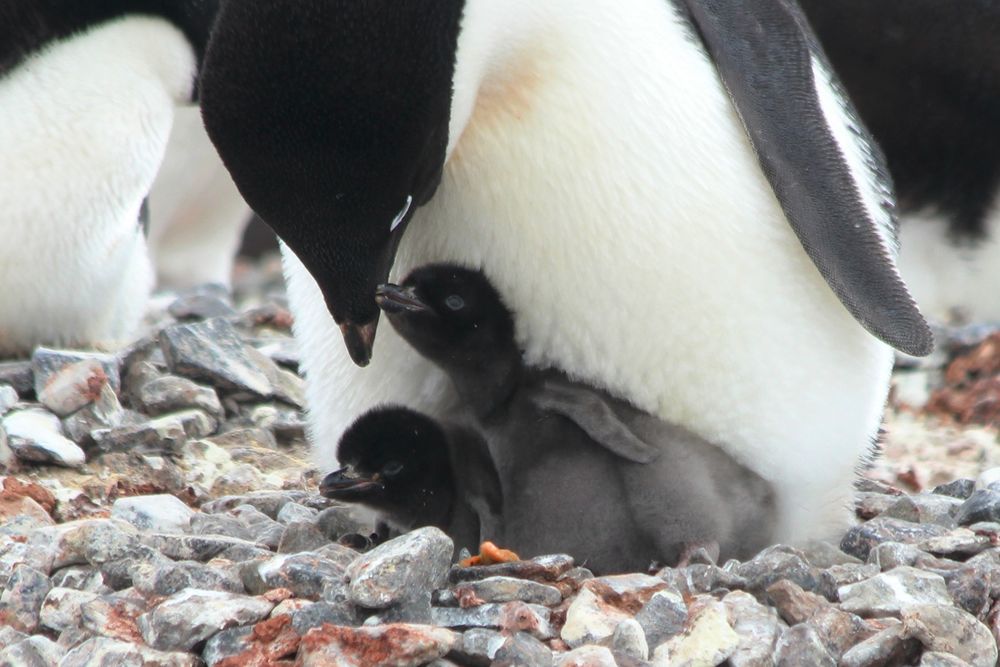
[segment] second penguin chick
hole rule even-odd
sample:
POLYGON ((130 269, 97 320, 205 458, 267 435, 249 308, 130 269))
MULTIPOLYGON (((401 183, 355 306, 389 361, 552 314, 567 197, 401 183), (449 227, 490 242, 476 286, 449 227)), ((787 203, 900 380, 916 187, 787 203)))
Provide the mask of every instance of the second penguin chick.
POLYGON ((566 551, 598 573, 643 570, 652 562, 675 564, 689 545, 717 541, 723 556, 747 557, 769 543, 776 513, 773 491, 767 482, 709 442, 680 427, 665 422, 583 383, 571 381, 558 371, 527 369, 515 341, 513 316, 483 273, 451 265, 433 265, 414 270, 401 286, 382 285, 376 297, 395 329, 421 354, 445 370, 481 428, 499 475, 503 501, 500 543, 526 556, 566 551))
POLYGON ((450 536, 458 549, 465 547, 475 552, 482 540, 493 539, 501 502, 499 479, 483 440, 474 432, 452 425, 443 426, 426 416, 404 407, 386 406, 373 409, 356 420, 343 435, 338 445, 337 459, 345 466, 326 476, 320 484, 320 492, 328 498, 365 505, 379 513, 382 519, 392 527, 404 531, 418 527, 432 525, 440 528, 450 536))

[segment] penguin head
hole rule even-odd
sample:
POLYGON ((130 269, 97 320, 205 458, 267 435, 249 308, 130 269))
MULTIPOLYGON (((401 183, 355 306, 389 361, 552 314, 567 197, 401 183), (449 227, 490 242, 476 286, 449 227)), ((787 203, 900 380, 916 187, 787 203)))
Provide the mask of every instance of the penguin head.
POLYGON ((387 279, 400 239, 416 209, 432 197, 439 183, 447 151, 457 44, 465 0, 259 0, 224 2, 216 22, 200 77, 201 108, 206 129, 245 200, 275 231, 315 278, 334 319, 340 326, 351 357, 361 366, 369 361, 379 314, 374 298, 375 287, 387 279))
POLYGON ((453 490, 452 474, 446 435, 439 425, 431 419, 410 409, 399 407, 379 407, 361 416, 345 432, 338 445, 337 456, 343 467, 325 477, 320 484, 320 494, 332 499, 363 504, 377 510, 389 513, 399 520, 407 522, 418 519, 435 524, 441 517, 421 516, 437 507, 448 507, 453 490))
POLYGON ((377 302, 399 334, 421 354, 434 362, 451 366, 482 365, 508 352, 518 355, 514 338, 514 319, 496 289, 482 272, 449 264, 435 264, 416 269, 399 285, 383 284, 376 291, 377 302))

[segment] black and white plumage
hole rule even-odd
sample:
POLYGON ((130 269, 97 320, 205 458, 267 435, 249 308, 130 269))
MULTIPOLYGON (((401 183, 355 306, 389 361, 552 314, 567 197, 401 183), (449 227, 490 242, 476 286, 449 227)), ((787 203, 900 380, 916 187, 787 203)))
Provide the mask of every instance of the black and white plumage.
POLYGON ((1000 113, 1000 5, 989 0, 954 3, 919 0, 842 1, 799 0, 860 115, 884 151, 897 189, 902 222, 900 268, 923 309, 940 320, 956 314, 975 320, 1000 319, 1000 128, 996 121, 1000 113))
POLYGON ((686 548, 695 543, 718 543, 723 557, 749 557, 770 542, 775 522, 774 497, 769 484, 710 443, 677 426, 644 413, 593 388, 570 381, 559 372, 526 369, 514 339, 512 315, 483 273, 449 265, 434 265, 417 269, 401 286, 385 285, 378 289, 379 302, 393 326, 416 350, 446 371, 485 438, 499 478, 502 500, 498 532, 492 539, 526 557, 564 551, 597 573, 643 571, 653 562, 676 564, 686 548))
POLYGON ((518 314, 517 339, 532 366, 554 367, 709 440, 774 484, 779 504, 778 540, 835 532, 846 524, 855 466, 868 454, 885 402, 894 345, 919 354, 931 348, 930 336, 896 272, 890 189, 878 153, 852 112, 797 6, 786 0, 711 2, 657 0, 531 1, 447 0, 428 7, 417 0, 225 2, 207 55, 202 82, 203 114, 209 133, 247 202, 283 237, 290 299, 303 356, 318 462, 334 458, 330 446, 359 413, 382 402, 403 403, 439 418, 456 400, 444 377, 386 329, 375 338, 374 288, 387 277, 436 260, 480 264, 518 314))
POLYGON ((482 541, 493 539, 501 507, 501 492, 494 465, 484 442, 475 432, 455 425, 442 426, 426 416, 405 408, 384 406, 360 416, 345 433, 338 444, 337 458, 344 467, 327 475, 319 486, 322 495, 338 500, 362 504, 376 511, 382 520, 394 528, 403 531, 422 526, 435 526, 445 531, 454 541, 458 549, 465 547, 475 553, 482 541))
POLYGON ((155 177, 170 131, 175 105, 190 104, 216 3, 210 0, 83 2, 64 0, 11 0, 0 6, 0 226, 0 284, 0 355, 23 354, 38 345, 114 346, 132 337, 144 312, 154 278, 142 229, 136 220, 155 177))

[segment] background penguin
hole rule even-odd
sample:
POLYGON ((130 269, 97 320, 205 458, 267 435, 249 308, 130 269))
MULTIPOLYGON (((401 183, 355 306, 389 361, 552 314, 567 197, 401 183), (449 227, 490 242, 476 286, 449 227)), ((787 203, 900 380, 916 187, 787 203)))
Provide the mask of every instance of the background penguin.
POLYGON ((464 547, 475 553, 482 541, 496 539, 497 523, 502 501, 499 480, 485 444, 475 432, 453 425, 442 427, 429 418, 409 409, 398 407, 379 407, 361 416, 345 433, 338 445, 337 456, 344 467, 326 476, 320 486, 321 493, 329 498, 362 504, 377 511, 391 527, 404 531, 417 527, 431 525, 439 527, 452 537, 458 549, 464 547))
POLYGON ((414 0, 262 0, 223 3, 202 74, 202 110, 207 130, 246 201, 283 239, 290 300, 305 373, 317 462, 330 462, 340 433, 364 410, 383 402, 406 404, 439 418, 456 403, 446 379, 388 330, 380 332, 369 369, 359 369, 337 340, 339 328, 355 361, 368 362, 377 319, 372 292, 390 270, 397 276, 433 260, 481 265, 518 314, 517 339, 531 365, 556 368, 714 442, 773 484, 778 496, 780 541, 832 534, 846 526, 856 465, 870 452, 886 397, 893 352, 884 340, 910 353, 927 353, 931 337, 896 272, 892 200, 880 155, 856 120, 797 6, 786 0, 593 0, 583 4, 569 0, 447 0, 430 5, 414 0))
POLYGON ((897 188, 902 219, 900 269, 925 313, 945 321, 956 315, 969 321, 1000 320, 1000 123, 1000 3, 989 0, 944 3, 934 0, 799 0, 859 112, 883 150, 897 188))
POLYGON ((89 3, 66 0, 10 0, 0 7, 0 250, 0 356, 25 353, 37 345, 110 346, 130 338, 143 313, 154 279, 141 226, 136 222, 163 155, 176 105, 191 102, 198 67, 217 5, 211 0, 143 0, 89 3))
POLYGON ((499 295, 482 273, 448 264, 418 268, 402 286, 384 285, 377 295, 394 328, 419 352, 446 371, 486 438, 502 491, 501 531, 490 538, 524 556, 566 552, 597 573, 643 571, 653 562, 675 565, 688 545, 717 542, 722 557, 748 558, 769 543, 775 520, 774 498, 768 483, 707 442, 685 430, 645 414, 594 389, 567 380, 561 373, 526 369, 514 339, 514 320, 499 295))

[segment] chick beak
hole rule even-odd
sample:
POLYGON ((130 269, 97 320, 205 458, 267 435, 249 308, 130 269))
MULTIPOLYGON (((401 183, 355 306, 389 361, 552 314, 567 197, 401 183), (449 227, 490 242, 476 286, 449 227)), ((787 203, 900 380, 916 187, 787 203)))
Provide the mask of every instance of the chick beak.
POLYGON ((327 475, 320 484, 320 492, 324 497, 341 500, 356 500, 385 489, 378 474, 368 477, 361 476, 350 466, 346 466, 327 475))
POLYGON ((416 295, 414 288, 387 283, 377 287, 375 295, 376 303, 380 309, 389 314, 395 314, 405 312, 421 312, 430 310, 429 306, 416 295))

